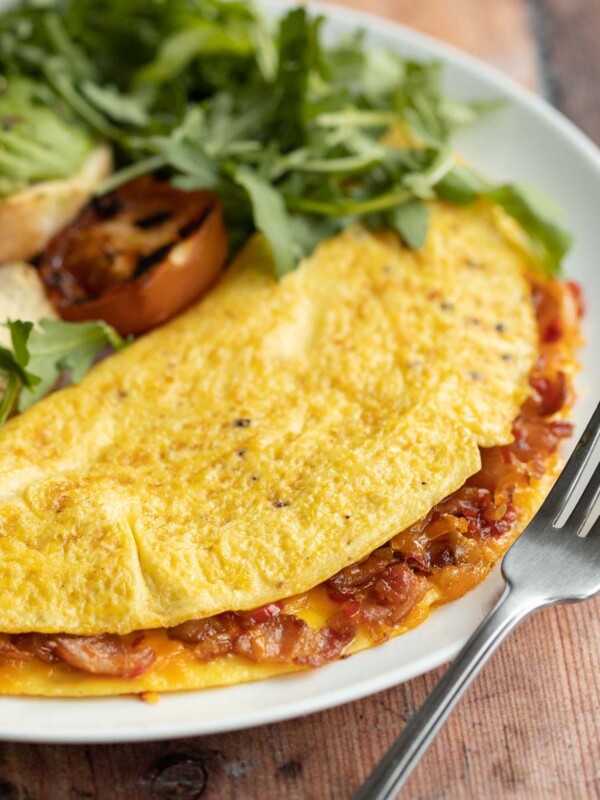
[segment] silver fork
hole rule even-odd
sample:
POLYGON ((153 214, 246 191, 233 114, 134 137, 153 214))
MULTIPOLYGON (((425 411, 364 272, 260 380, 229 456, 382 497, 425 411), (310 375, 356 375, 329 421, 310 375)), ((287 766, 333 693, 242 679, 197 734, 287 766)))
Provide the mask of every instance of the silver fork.
POLYGON ((575 508, 562 527, 557 524, 582 475, 600 435, 600 403, 568 462, 539 511, 505 556, 501 566, 506 588, 499 600, 472 636, 419 710, 356 794, 353 800, 388 800, 395 797, 460 698, 496 649, 510 632, 529 614, 546 606, 562 602, 584 601, 600 591, 600 519, 596 520, 586 537, 581 535, 600 495, 600 463, 596 468, 575 508))

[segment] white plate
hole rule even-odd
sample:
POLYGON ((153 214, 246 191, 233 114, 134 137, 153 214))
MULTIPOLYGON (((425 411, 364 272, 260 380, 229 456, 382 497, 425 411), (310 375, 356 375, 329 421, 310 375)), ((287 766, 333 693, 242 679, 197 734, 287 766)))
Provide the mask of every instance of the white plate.
MULTIPOLYGON (((502 584, 497 571, 486 583, 458 601, 437 610, 423 626, 380 647, 308 673, 229 688, 165 695, 158 705, 148 705, 130 698, 80 700, 0 699, 0 739, 61 743, 136 741, 206 734, 265 724, 321 710, 374 693, 414 677, 451 659, 491 606, 502 584)), ((600 226, 597 219, 600 206, 600 152, 581 132, 552 108, 485 64, 434 40, 380 19, 332 6, 315 4, 310 7, 325 14, 329 20, 328 32, 334 37, 358 27, 367 28, 370 45, 391 47, 418 59, 436 58, 445 63, 447 89, 460 98, 506 98, 508 106, 460 137, 459 149, 481 169, 501 180, 522 179, 542 186, 564 206, 566 226, 576 235, 576 243, 567 265, 568 274, 583 284, 589 304, 600 295, 600 226)), ((600 314, 587 316, 587 340, 576 419, 580 430, 600 394, 600 314)), ((263 0, 264 7, 275 12, 283 6, 276 0, 263 0)))

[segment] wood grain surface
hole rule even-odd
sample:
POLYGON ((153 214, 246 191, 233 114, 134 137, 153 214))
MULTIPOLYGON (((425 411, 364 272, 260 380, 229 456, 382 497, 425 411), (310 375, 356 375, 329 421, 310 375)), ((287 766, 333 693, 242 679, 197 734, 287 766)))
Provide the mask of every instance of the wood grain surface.
MULTIPOLYGON (((347 706, 286 723, 243 732, 155 744, 85 747, 0 745, 0 800, 233 800, 256 798, 263 800, 345 800, 355 790, 444 671, 437 670, 401 686, 347 706)), ((411 779, 402 796, 414 800, 493 800, 505 798, 512 800, 595 800, 600 794, 600 601, 547 610, 526 622, 502 648, 467 695, 411 779)), ((470 51, 545 93, 600 143, 600 2, 596 0, 378 0, 338 0, 339 4, 364 9, 430 32, 470 51)))

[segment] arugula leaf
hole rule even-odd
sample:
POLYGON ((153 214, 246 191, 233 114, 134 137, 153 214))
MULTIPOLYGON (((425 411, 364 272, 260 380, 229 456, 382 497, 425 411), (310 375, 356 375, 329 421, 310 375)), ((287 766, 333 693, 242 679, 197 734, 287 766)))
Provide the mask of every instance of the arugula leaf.
POLYGON ((452 169, 454 165, 455 159, 454 155, 445 147, 438 150, 430 150, 431 157, 428 166, 420 165, 418 169, 406 175, 403 182, 405 186, 409 188, 415 197, 425 200, 435 198, 435 193, 434 188, 452 169))
POLYGON ((148 124, 149 116, 140 98, 132 95, 123 95, 115 86, 101 86, 89 81, 84 81, 81 85, 82 93, 95 107, 113 121, 140 127, 148 124))
POLYGON ((84 50, 70 37, 59 14, 53 11, 42 18, 42 23, 54 52, 68 63, 70 72, 81 78, 91 80, 94 76, 95 71, 92 62, 87 57, 84 50))
POLYGON ((428 206, 418 199, 413 199, 399 206, 388 215, 387 221, 391 228, 397 232, 408 247, 415 250, 421 249, 426 244, 430 213, 428 206))
POLYGON ((167 165, 167 160, 161 155, 157 154, 135 162, 120 170, 111 174, 97 186, 94 192, 95 196, 101 196, 116 189, 127 182, 161 169, 167 165))
MULTIPOLYGON (((8 323, 9 330, 11 335, 11 340, 14 353, 14 358, 17 364, 26 367, 29 362, 28 340, 33 328, 33 323, 18 320, 8 323)), ((21 376, 21 380, 26 384, 29 382, 21 376)))
POLYGON ((249 34, 253 42, 256 54, 256 59, 258 68, 263 78, 266 82, 271 83, 275 80, 278 66, 278 54, 276 44, 270 29, 271 27, 268 21, 260 16, 256 16, 250 24, 249 30, 249 34))
POLYGON ((27 340, 33 326, 30 322, 15 321, 11 333, 13 351, 0 346, 0 377, 4 378, 3 394, 0 395, 0 426, 4 423, 14 407, 21 385, 33 389, 40 379, 26 370, 29 359, 27 348, 27 340))
POLYGON ((318 217, 298 213, 291 216, 290 219, 294 242, 296 242, 302 256, 310 255, 319 243, 334 236, 342 231, 348 219, 340 218, 335 219, 318 217))
POLYGON ((402 83, 405 77, 405 63, 395 52, 381 48, 374 48, 364 50, 363 65, 361 76, 361 83, 366 96, 373 105, 377 105, 381 102, 385 102, 386 97, 394 93, 402 83))
POLYGON ((280 277, 296 267, 297 257, 290 222, 283 199, 270 183, 248 167, 240 167, 234 171, 234 180, 245 189, 249 196, 257 229, 264 234, 271 247, 276 275, 280 277))
MULTIPOLYGON (((42 320, 39 324, 41 330, 31 329, 26 343, 28 354, 27 366, 39 379, 35 386, 24 386, 28 391, 20 395, 19 402, 19 410, 23 411, 49 392, 63 371, 69 370, 72 381, 76 383, 89 371, 97 355, 107 346, 117 350, 121 349, 127 344, 110 326, 103 322, 68 323, 54 320, 42 320)), ((12 336, 15 323, 8 323, 12 336)))
MULTIPOLYGON (((20 387, 19 379, 14 371, 8 372, 0 369, 0 376, 5 378, 6 384, 3 389, 3 394, 0 394, 0 427, 4 424, 14 407, 20 387)), ((2 360, 0 353, 0 361, 2 360)))
POLYGON ((6 348, 0 348, 0 372, 8 376, 13 375, 17 378, 21 385, 32 388, 39 382, 39 378, 25 370, 24 365, 20 363, 14 354, 6 348))
POLYGON ((41 320, 39 330, 35 329, 32 323, 16 320, 5 323, 11 333, 12 349, 0 348, 0 372, 7 377, 7 384, 0 402, 0 425, 4 422, 14 405, 18 394, 18 410, 23 411, 47 394, 65 370, 69 370, 71 380, 76 383, 88 372, 98 354, 108 346, 117 352, 128 344, 110 326, 103 322, 70 323, 53 320, 41 320))
POLYGON ((174 180, 174 184, 180 188, 188 190, 193 189, 216 189, 219 184, 219 172, 214 160, 209 157, 199 142, 181 141, 175 141, 167 138, 160 146, 160 151, 164 156, 167 163, 180 172, 184 173, 182 177, 174 180))
POLYGON ((489 182, 484 180, 469 167, 460 163, 455 163, 452 169, 444 175, 435 186, 436 195, 441 199, 456 205, 465 205, 473 202, 483 193, 492 188, 489 182))
POLYGON ((303 145, 305 138, 307 89, 311 64, 311 39, 310 25, 306 10, 298 7, 283 18, 280 28, 279 64, 276 85, 277 103, 273 113, 272 134, 284 152, 303 145))
POLYGON ((487 199, 499 206, 519 224, 546 274, 552 277, 560 274, 561 265, 572 244, 572 237, 561 225, 558 219, 561 209, 539 189, 524 184, 514 183, 494 186, 469 166, 462 164, 456 164, 435 187, 436 194, 439 198, 458 205, 468 204, 482 197, 487 199))
POLYGON ((230 55, 243 56, 252 53, 252 41, 246 30, 235 29, 225 30, 217 23, 198 20, 192 27, 176 32, 164 42, 155 61, 144 68, 137 76, 137 82, 163 83, 173 79, 182 72, 198 57, 212 56, 218 53, 226 52, 230 55))
POLYGON ((439 62, 422 63, 410 61, 406 63, 405 80, 398 88, 395 98, 396 108, 402 117, 407 120, 412 130, 422 142, 431 147, 436 147, 447 142, 452 129, 451 121, 445 117, 443 105, 444 98, 441 88, 441 66, 439 62))
POLYGON ((549 215, 549 204, 546 198, 542 198, 539 192, 532 192, 529 187, 519 184, 505 184, 486 192, 485 196, 501 207, 517 221, 527 236, 549 275, 554 277, 559 273, 562 260, 572 245, 572 236, 558 224, 554 216, 549 215))

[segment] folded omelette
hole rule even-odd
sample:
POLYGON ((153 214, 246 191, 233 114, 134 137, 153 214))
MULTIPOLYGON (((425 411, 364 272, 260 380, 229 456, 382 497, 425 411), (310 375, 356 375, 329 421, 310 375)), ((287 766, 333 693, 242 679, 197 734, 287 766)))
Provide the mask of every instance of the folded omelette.
MULTIPOLYGON (((512 424, 529 392, 528 377, 538 353, 538 336, 525 255, 499 222, 499 212, 484 203, 466 209, 434 205, 427 247, 417 253, 406 248, 393 235, 353 229, 322 245, 298 270, 275 282, 264 240, 256 238, 248 244, 217 287, 193 309, 97 365, 79 385, 54 393, 0 430, 0 631, 5 634, 50 633, 89 636, 147 631, 175 626, 190 620, 257 607, 308 592, 347 566, 362 559, 416 522, 481 468, 480 449, 511 443, 512 424)), ((192 658, 187 661, 132 682, 142 688, 182 688, 249 679, 279 671, 274 666, 236 662, 190 666, 192 658)), ((7 665, 13 682, 0 690, 58 694, 124 691, 127 682, 66 673, 50 681, 44 663, 7 665)))

